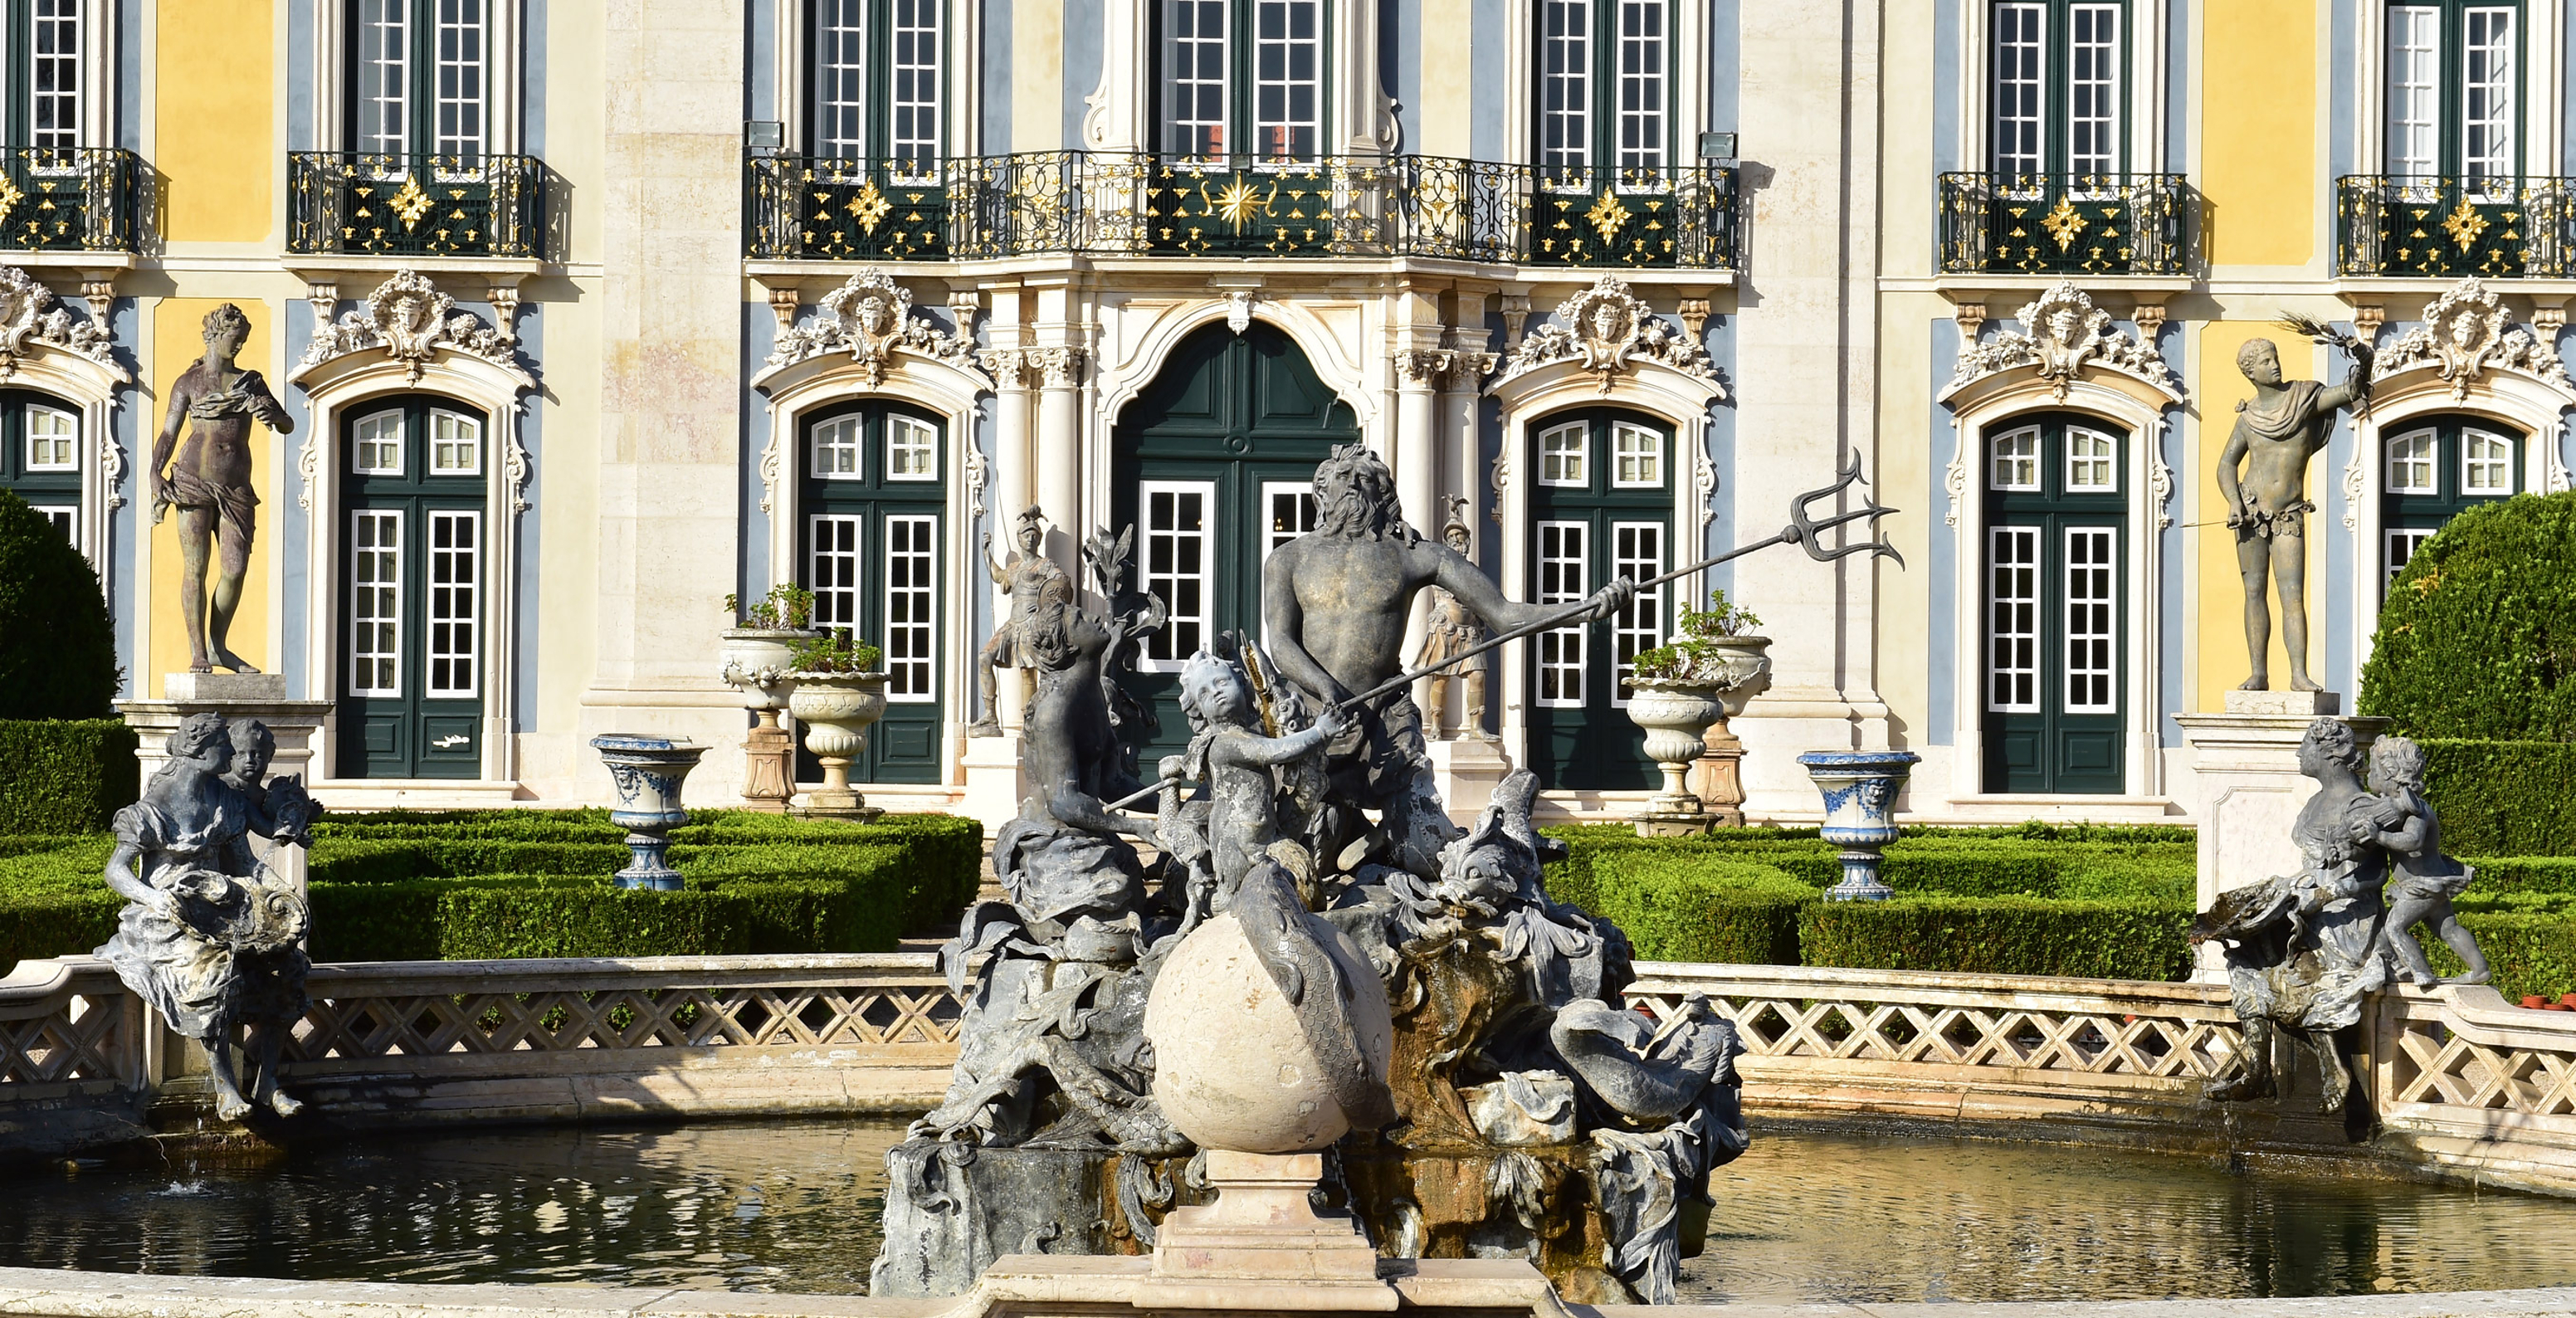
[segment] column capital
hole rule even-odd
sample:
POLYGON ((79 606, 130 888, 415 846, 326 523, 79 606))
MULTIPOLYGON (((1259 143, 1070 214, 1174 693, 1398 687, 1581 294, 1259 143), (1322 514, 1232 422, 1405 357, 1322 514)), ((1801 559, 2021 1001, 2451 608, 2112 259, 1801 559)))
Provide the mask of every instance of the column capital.
POLYGON ((1039 376, 1043 387, 1049 389, 1066 389, 1078 385, 1085 367, 1087 354, 1085 349, 1073 345, 1026 349, 1021 353, 1027 368, 1039 376))
POLYGON ((1031 365, 1028 359, 1028 350, 1013 348, 981 349, 977 354, 977 359, 999 390, 1017 392, 1027 388, 1031 365))
POLYGON ((1427 349, 1400 349, 1391 355, 1401 386, 1414 389, 1437 389, 1443 375, 1451 369, 1455 355, 1451 351, 1427 349))

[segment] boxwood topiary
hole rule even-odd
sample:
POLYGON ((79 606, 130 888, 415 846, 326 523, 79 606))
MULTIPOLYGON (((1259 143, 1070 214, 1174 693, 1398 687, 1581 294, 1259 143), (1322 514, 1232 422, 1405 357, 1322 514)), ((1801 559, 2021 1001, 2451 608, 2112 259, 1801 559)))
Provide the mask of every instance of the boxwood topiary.
POLYGON ((59 530, 12 491, 0 490, 0 720, 97 719, 111 717, 121 678, 108 609, 95 570, 59 530))
POLYGON ((2358 706, 2362 713, 2391 719, 2392 731, 2412 737, 2554 742, 2576 741, 2576 492, 2546 496, 2523 495, 2463 512, 2415 552, 2386 593, 2372 654, 2364 666, 2358 706))

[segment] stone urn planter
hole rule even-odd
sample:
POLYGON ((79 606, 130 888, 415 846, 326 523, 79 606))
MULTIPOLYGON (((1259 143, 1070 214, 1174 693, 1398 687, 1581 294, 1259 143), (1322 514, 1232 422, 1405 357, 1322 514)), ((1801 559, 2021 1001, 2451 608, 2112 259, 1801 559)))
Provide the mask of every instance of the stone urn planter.
POLYGON ((1771 685, 1770 638, 1755 636, 1697 637, 1679 648, 1678 673, 1669 677, 1637 677, 1629 683, 1628 717, 1647 733, 1643 746, 1665 775, 1664 785, 1635 825, 1641 836, 1667 836, 1703 832, 1713 825, 1739 825, 1743 822, 1740 771, 1741 743, 1724 730, 1727 720, 1741 713, 1748 701, 1771 685), (1705 755, 1720 760, 1716 794, 1707 800, 1691 791, 1687 779, 1693 764, 1705 755))
POLYGON ((792 779, 793 740, 779 722, 778 712, 786 706, 792 686, 792 653, 798 644, 812 640, 816 633, 808 629, 737 627, 722 632, 720 677, 743 692, 743 705, 755 714, 756 724, 745 736, 746 771, 742 795, 748 808, 782 813, 793 794, 792 779))
POLYGON ((1882 848, 1898 836, 1893 804, 1912 767, 1921 757, 1910 751, 1870 751, 1811 752, 1798 757, 1822 793, 1826 814, 1821 836, 1838 847, 1844 878, 1824 894, 1827 900, 1887 900, 1894 891, 1878 879, 1882 848))
POLYGON ((603 734, 590 740, 608 768, 617 801, 609 816, 611 823, 628 830, 629 865, 612 877, 618 887, 676 891, 684 887, 683 875, 667 863, 668 832, 688 819, 682 804, 682 785, 706 749, 703 745, 661 737, 625 734, 603 734))
POLYGON ((803 728, 805 747, 819 759, 826 777, 823 786, 808 795, 809 811, 825 815, 867 817, 876 814, 849 785, 849 764, 866 746, 866 729, 881 717, 886 707, 886 675, 881 672, 841 672, 799 671, 786 675, 793 684, 786 707, 803 728))

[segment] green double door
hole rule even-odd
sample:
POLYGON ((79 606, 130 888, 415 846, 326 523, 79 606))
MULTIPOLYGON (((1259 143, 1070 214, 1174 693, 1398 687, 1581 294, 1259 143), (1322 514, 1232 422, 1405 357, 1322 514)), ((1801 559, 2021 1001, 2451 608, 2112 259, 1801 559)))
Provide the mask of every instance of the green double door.
MULTIPOLYGON (((1620 576, 1644 583, 1677 565, 1672 530, 1672 431, 1646 416, 1609 409, 1588 409, 1546 417, 1532 428, 1530 520, 1526 579, 1533 603, 1562 604, 1580 601, 1620 576)), ((1674 583, 1641 589, 1630 605, 1606 621, 1538 634, 1527 641, 1529 764, 1546 789, 1637 790, 1658 787, 1661 775, 1643 749, 1643 732, 1627 716, 1627 681, 1635 654, 1663 643, 1674 583)))
MULTIPOLYGON (((799 575, 814 597, 814 627, 848 631, 881 647, 887 706, 849 770, 853 782, 932 783, 941 779, 940 735, 944 704, 939 653, 946 467, 944 427, 933 414, 904 405, 873 400, 809 415, 800 421, 799 575)), ((799 742, 797 775, 800 782, 820 782, 823 767, 799 742)))
POLYGON ((1158 756, 1184 751, 1190 731, 1177 703, 1178 672, 1189 656, 1227 631, 1260 636, 1262 566, 1270 551, 1314 527, 1313 472, 1336 445, 1360 441, 1355 416, 1316 375, 1303 353, 1277 328, 1256 321, 1239 335, 1218 324, 1184 338, 1151 386, 1124 411, 1113 435, 1112 524, 1134 528, 1135 586, 1162 599, 1171 616, 1162 630, 1144 641, 1128 689, 1156 713, 1161 731, 1140 753, 1140 763, 1149 773, 1158 756))
POLYGON ((2122 489, 2128 439, 2085 417, 2053 415, 2009 423, 1986 438, 1983 620, 1984 698, 1983 790, 1991 793, 2118 794, 2125 784, 2125 498, 2122 489))
POLYGON ((411 396, 343 422, 339 640, 341 676, 333 775, 342 778, 471 779, 481 775, 488 618, 487 447, 483 417, 436 398, 411 396))

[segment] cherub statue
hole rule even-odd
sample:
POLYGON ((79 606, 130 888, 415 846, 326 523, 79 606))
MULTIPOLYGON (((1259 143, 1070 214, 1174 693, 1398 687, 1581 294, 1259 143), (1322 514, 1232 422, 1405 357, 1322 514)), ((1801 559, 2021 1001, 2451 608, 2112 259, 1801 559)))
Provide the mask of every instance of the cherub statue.
POLYGON ((2490 969, 2472 934, 2460 924, 2450 900, 2475 880, 2475 869, 2441 853, 2439 819, 2424 796, 2425 752, 2409 738, 2391 736, 2376 740, 2370 756, 2369 788, 2380 799, 2372 819, 2375 842, 2390 855, 2391 879, 2385 890, 2390 909, 2383 925, 2383 940, 2398 960, 2397 978, 2420 985, 2440 983, 2411 928, 2419 922, 2430 925, 2468 968, 2451 983, 2484 984, 2491 978, 2490 969))
POLYGON ((1213 803, 1207 826, 1207 843, 1213 855, 1214 888, 1208 912, 1227 910, 1246 873, 1263 858, 1276 860, 1292 875, 1302 895, 1312 903, 1318 878, 1314 861, 1304 846, 1282 834, 1276 804, 1279 785, 1273 769, 1301 758, 1320 755, 1327 742, 1348 730, 1350 715, 1333 709, 1305 730, 1270 737, 1261 733, 1246 672, 1236 663, 1201 651, 1190 658, 1181 675, 1181 701, 1196 730, 1181 769, 1184 779, 1207 783, 1213 803))

